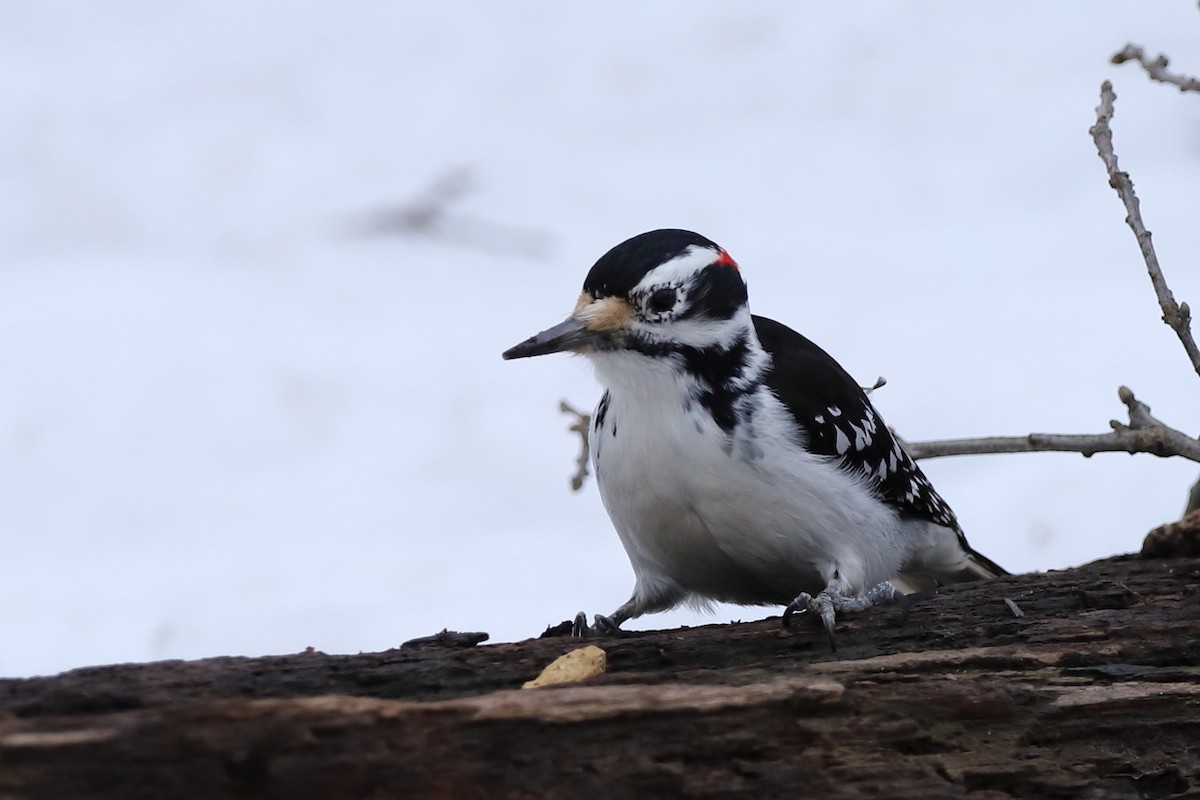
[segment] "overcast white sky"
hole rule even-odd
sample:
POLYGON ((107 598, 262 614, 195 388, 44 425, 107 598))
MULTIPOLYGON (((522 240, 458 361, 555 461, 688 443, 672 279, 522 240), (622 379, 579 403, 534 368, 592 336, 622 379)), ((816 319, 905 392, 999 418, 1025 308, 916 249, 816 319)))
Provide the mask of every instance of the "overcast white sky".
MULTIPOLYGON (((510 640, 534 635, 580 610, 608 612, 628 596, 633 576, 594 490, 567 491, 576 445, 555 408, 560 398, 589 407, 599 394, 584 362, 563 357, 505 364, 498 353, 567 313, 590 264, 612 244, 651 227, 690 227, 725 245, 743 266, 755 311, 784 321, 819 342, 864 383, 889 378, 875 400, 887 420, 910 440, 1033 431, 1098 432, 1124 413, 1115 392, 1123 382, 1184 431, 1200 431, 1200 383, 1158 313, 1137 249, 1087 133, 1103 78, 1113 79, 1119 96, 1114 132, 1177 297, 1200 303, 1200 95, 1181 95, 1107 59, 1129 40, 1173 54, 1178 70, 1200 73, 1200 16, 1193 2, 619 3, 603 7, 557 3, 163 3, 14 0, 0 5, 0 676, 24 675, 112 661, 286 652, 379 650, 448 627, 510 640), (457 169, 473 178, 446 236, 363 235, 373 212, 403 205, 457 169)), ((1142 456, 1028 455, 925 462, 977 548, 1012 570, 1053 569, 1136 549, 1148 528, 1177 517, 1198 468, 1142 456)), ((763 616, 771 610, 723 608, 712 618, 681 612, 638 620, 643 628, 763 616)))

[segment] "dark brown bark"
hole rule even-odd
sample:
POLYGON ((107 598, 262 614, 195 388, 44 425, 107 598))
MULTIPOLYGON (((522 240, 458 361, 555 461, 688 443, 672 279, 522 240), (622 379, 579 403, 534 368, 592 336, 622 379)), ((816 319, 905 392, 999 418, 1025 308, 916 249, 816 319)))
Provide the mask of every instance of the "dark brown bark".
POLYGON ((913 797, 1152 798, 1200 795, 1200 559, 1147 559, 1127 555, 1075 569, 952 587, 912 605, 903 626, 901 608, 877 609, 838 623, 839 651, 831 653, 821 633, 807 623, 783 632, 778 618, 594 640, 608 652, 608 673, 577 684, 531 690, 517 688, 577 642, 562 637, 466 648, 427 646, 354 656, 301 655, 125 665, 84 669, 49 678, 0 681, 0 798, 437 797, 913 797))

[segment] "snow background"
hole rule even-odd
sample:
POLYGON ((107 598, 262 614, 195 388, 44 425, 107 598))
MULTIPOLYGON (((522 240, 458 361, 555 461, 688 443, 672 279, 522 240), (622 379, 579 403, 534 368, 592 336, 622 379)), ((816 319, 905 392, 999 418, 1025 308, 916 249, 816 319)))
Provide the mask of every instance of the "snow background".
MULTIPOLYGON (((0 6, 0 676, 20 676, 112 661, 291 652, 381 650, 443 628, 490 631, 493 641, 527 638, 581 610, 609 612, 629 595, 631 571, 594 490, 567 491, 577 445, 555 407, 561 397, 588 408, 599 394, 585 362, 563 357, 504 363, 498 353, 568 312, 588 267, 612 244, 651 227, 690 227, 725 245, 743 265, 755 311, 782 320, 824 345, 865 385, 887 376, 875 404, 909 440, 1036 431, 1099 432, 1124 412, 1115 389, 1125 382, 1177 428, 1200 431, 1197 379, 1158 311, 1135 244, 1088 135, 1103 78, 1117 85, 1116 141, 1177 297, 1199 302, 1200 101, 1107 61, 1128 40, 1171 54, 1180 72, 1199 73, 1200 18, 1193 2, 806 4, 788 2, 619 4, 496 3, 180 3, 13 0, 0 6), (364 219, 406 203, 458 168, 476 181, 451 212, 547 236, 541 257, 420 236, 360 235, 364 219)), ((925 461, 977 548, 1014 571, 1058 568, 1137 549, 1146 529, 1178 516, 1197 467, 1144 456, 1042 454, 925 461)), ((684 611, 640 619, 635 628, 758 618, 775 610, 723 607, 711 618, 684 611)))

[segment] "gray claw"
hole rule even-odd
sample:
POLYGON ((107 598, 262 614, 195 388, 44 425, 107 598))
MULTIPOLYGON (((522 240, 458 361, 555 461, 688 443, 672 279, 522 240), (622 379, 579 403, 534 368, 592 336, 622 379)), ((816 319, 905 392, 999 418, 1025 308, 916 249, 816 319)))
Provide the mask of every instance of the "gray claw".
POLYGON ((806 592, 800 593, 785 609, 783 613, 783 624, 785 628, 790 626, 791 617, 796 613, 812 613, 819 618, 827 632, 831 649, 835 653, 837 649, 834 634, 836 614, 835 603, 828 591, 823 591, 814 596, 806 592))
POLYGON ((846 596, 836 589, 836 584, 832 583, 815 596, 803 591, 785 608, 783 615, 783 626, 788 627, 792 616, 796 613, 812 613, 820 619, 828 635, 831 648, 835 653, 837 649, 834 634, 837 611, 860 611, 885 602, 892 602, 904 597, 891 584, 884 582, 870 588, 858 596, 846 596))
POLYGON ((802 592, 784 609, 782 617, 782 624, 785 629, 790 627, 792 617, 797 613, 807 613, 810 609, 809 605, 813 597, 806 592, 802 592))
POLYGON ((609 617, 601 614, 594 615, 592 625, 588 624, 586 614, 581 611, 575 617, 572 623, 572 636, 576 638, 586 638, 597 635, 602 636, 610 636, 619 634, 623 632, 616 621, 609 617))
POLYGON ((835 626, 835 611, 834 604, 828 595, 823 591, 814 600, 817 607, 817 611, 824 626, 827 632, 831 651, 836 652, 837 649, 834 630, 835 626))

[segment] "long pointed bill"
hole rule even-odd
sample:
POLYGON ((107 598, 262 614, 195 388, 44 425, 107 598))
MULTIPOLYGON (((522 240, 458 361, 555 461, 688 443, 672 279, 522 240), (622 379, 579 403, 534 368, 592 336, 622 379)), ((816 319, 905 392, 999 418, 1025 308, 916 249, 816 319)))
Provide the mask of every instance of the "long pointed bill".
POLYGON ((533 336, 505 351, 501 356, 507 360, 536 356, 558 352, 587 350, 595 346, 605 334, 588 329, 583 321, 574 316, 533 336))

